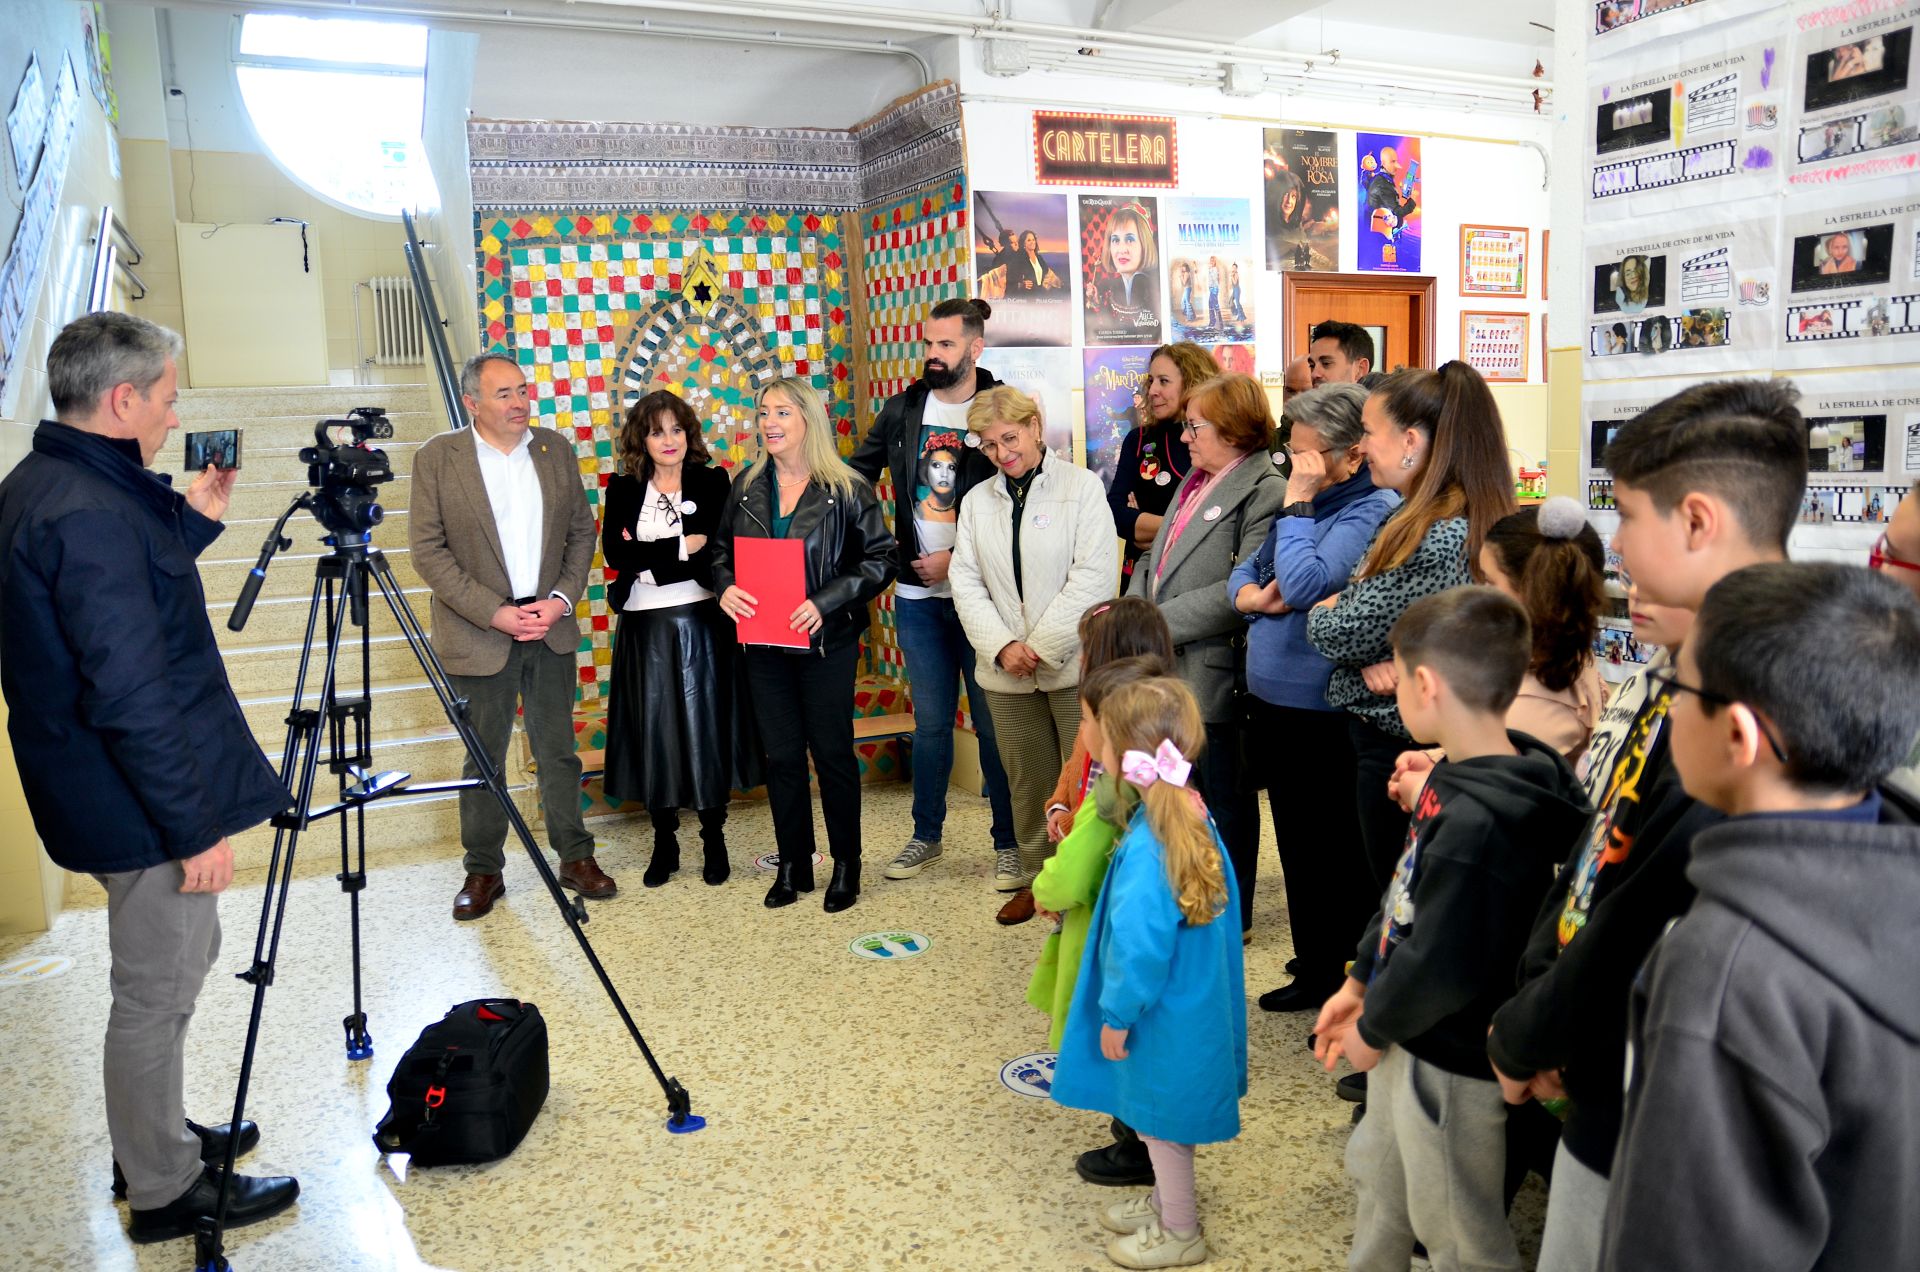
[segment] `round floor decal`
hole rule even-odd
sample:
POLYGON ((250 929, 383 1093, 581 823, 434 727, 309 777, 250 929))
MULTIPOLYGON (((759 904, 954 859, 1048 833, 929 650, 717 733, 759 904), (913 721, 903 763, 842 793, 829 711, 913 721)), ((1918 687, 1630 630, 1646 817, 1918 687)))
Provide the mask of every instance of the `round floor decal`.
POLYGON ((18 986, 62 975, 74 966, 73 959, 63 956, 36 955, 16 958, 0 964, 0 986, 18 986))
MULTIPOLYGON (((778 852, 763 855, 755 859, 755 864, 759 869, 771 871, 777 869, 779 862, 778 852)), ((824 865, 827 860, 825 854, 816 851, 813 855, 813 863, 816 867, 824 865)))
POLYGON ((1000 1070, 1000 1080, 1007 1089, 1017 1094, 1037 1098, 1049 1098, 1058 1053, 1047 1052, 1025 1055, 1009 1061, 1000 1070))
POLYGON ((893 960, 915 957, 925 952, 932 942, 926 935, 908 931, 887 931, 864 934, 849 942, 849 950, 857 957, 874 960, 893 960))

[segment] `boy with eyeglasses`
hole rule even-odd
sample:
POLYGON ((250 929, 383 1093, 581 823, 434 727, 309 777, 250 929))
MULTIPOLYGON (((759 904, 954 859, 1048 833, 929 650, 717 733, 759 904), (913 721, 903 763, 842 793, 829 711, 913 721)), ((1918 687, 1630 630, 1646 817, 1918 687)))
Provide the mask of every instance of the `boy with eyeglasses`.
POLYGON ((1762 1270, 1920 1267, 1914 1200, 1920 1193, 1920 993, 1908 972, 1920 959, 1920 803, 1881 783, 1920 730, 1920 602, 1881 576, 1836 564, 1781 564, 1739 570, 1708 592, 1675 668, 1658 676, 1671 694, 1672 761, 1689 795, 1726 816, 1693 840, 1689 873, 1699 897, 1649 956, 1632 989, 1625 1123, 1614 1167, 1602 1266, 1611 1269, 1723 1267, 1762 1270))
MULTIPOLYGON (((1634 973, 1666 925, 1687 910, 1695 895, 1686 873, 1691 838, 1720 815, 1687 796, 1671 766, 1667 722, 1674 695, 1653 676, 1675 656, 1669 648, 1642 679, 1622 687, 1620 697, 1638 707, 1628 725, 1611 709, 1581 765, 1598 813, 1574 848, 1540 911, 1520 967, 1518 993, 1495 1014, 1488 1050, 1509 1103, 1538 1098, 1567 1120, 1554 1162, 1540 1272, 1593 1272, 1598 1266, 1612 1160, 1621 1120, 1627 1002, 1634 973)), ((1641 602, 1672 609, 1696 611, 1715 582, 1746 565, 1783 561, 1805 488, 1806 430, 1790 383, 1752 380, 1715 382, 1691 387, 1649 409, 1620 430, 1606 452, 1621 520, 1613 542, 1641 602)))

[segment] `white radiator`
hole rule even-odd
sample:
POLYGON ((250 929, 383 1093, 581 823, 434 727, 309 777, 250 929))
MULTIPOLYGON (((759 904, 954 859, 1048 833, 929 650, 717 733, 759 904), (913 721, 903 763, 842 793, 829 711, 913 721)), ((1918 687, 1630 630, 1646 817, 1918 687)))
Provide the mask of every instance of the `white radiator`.
POLYGON ((375 336, 372 362, 378 365, 401 365, 422 364, 426 361, 424 327, 409 279, 403 276, 385 276, 366 280, 373 302, 375 336))

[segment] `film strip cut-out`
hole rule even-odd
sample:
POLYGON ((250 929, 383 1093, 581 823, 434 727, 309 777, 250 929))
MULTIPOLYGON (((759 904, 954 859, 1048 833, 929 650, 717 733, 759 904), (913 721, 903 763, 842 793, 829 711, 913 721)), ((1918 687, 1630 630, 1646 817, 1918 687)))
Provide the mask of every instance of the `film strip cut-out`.
POLYGON ((1737 170, 1735 141, 1726 140, 1639 159, 1595 165, 1592 184, 1592 197, 1601 199, 1732 175, 1737 170))
POLYGON ((1856 114, 1804 126, 1799 131, 1795 145, 1796 161, 1803 164, 1844 158, 1881 149, 1911 144, 1920 139, 1920 99, 1903 103, 1878 105, 1856 114))
POLYGON ((1617 511, 1617 506, 1613 489, 1614 483, 1610 478, 1602 480, 1592 480, 1587 483, 1587 508, 1594 511, 1617 511))
POLYGON ((1920 292, 1885 298, 1859 298, 1787 307, 1785 337, 1788 343, 1807 343, 1864 337, 1920 334, 1920 292))
POLYGON ((1736 72, 1687 91, 1688 112, 1686 126, 1689 130, 1704 131, 1733 125, 1738 119, 1738 73, 1736 72))
POLYGON ((1683 260, 1681 264, 1681 298, 1683 303, 1726 298, 1731 295, 1731 274, 1728 248, 1721 247, 1683 260))
POLYGON ((1798 520, 1802 525, 1839 524, 1883 524, 1891 519, 1894 511, 1908 492, 1909 486, 1875 485, 1811 486, 1805 492, 1798 520))

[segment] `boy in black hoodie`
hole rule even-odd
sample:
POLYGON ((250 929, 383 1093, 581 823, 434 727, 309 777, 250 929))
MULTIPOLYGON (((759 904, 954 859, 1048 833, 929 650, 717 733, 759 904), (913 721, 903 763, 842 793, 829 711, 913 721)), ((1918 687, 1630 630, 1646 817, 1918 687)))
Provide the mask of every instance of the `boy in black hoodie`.
POLYGON ((1489 587, 1463 587, 1421 600, 1408 608, 1392 630, 1400 714, 1415 738, 1444 747, 1448 758, 1433 769, 1413 814, 1402 856, 1343 987, 1324 1007, 1316 1024, 1316 1054, 1330 1067, 1343 1054, 1360 1071, 1372 1070, 1367 1110, 1350 1139, 1345 1160, 1359 1199, 1350 1269, 1405 1272, 1418 1239, 1437 1269, 1520 1269, 1519 1257, 1506 1219, 1503 1193, 1506 1111, 1486 1055, 1485 1039, 1493 1009, 1510 993, 1514 968, 1559 850, 1587 820, 1589 810, 1575 776, 1554 748, 1505 727, 1504 719, 1528 667, 1531 645, 1528 618, 1515 601, 1489 587))
MULTIPOLYGON (((1674 694, 1649 678, 1625 740, 1601 762, 1598 812, 1576 842, 1538 915, 1519 968, 1520 989, 1494 1016, 1488 1049, 1509 1102, 1538 1098, 1567 1117, 1554 1168, 1538 1272, 1593 1272, 1598 1266, 1612 1160, 1620 1124, 1628 998, 1633 976, 1666 925, 1688 909, 1695 893, 1685 874, 1691 837, 1720 816, 1687 796, 1671 767, 1667 722, 1674 694)), ((1806 433, 1792 384, 1777 381, 1724 381, 1695 386, 1665 400, 1622 427, 1607 452, 1620 518, 1613 542, 1640 600, 1673 609, 1697 611, 1710 587, 1735 569, 1783 559, 1805 487, 1806 433)))
POLYGON ((1606 1223, 1604 1268, 1739 1268, 1743 1271, 1920 1268, 1920 991, 1912 972, 1920 960, 1920 808, 1883 783, 1920 729, 1920 602, 1886 580, 1849 566, 1778 564, 1738 571, 1711 589, 1670 680, 1673 761, 1688 792, 1728 817, 1695 838, 1689 874, 1699 891, 1692 909, 1657 945, 1632 990, 1630 1085, 1606 1223))

